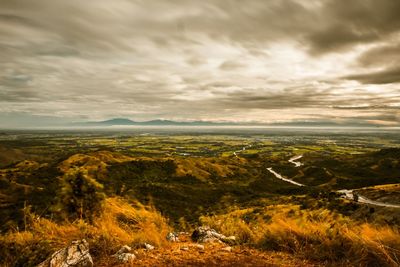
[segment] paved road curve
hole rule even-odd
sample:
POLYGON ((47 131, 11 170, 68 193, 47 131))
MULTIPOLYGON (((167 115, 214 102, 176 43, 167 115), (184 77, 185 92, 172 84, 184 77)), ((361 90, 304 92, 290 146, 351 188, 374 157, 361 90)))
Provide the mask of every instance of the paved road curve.
MULTIPOLYGON (((396 208, 400 208, 400 205, 393 204, 376 201, 367 198, 358 194, 357 193, 358 198, 357 202, 360 203, 373 205, 378 206, 396 208)), ((267 170, 272 173, 275 177, 279 179, 293 184, 299 186, 305 186, 305 185, 284 177, 280 174, 276 172, 271 168, 273 167, 268 167, 267 170)), ((354 200, 354 195, 353 191, 355 190, 341 189, 343 190, 339 190, 336 192, 343 194, 343 198, 354 200)), ((288 162, 295 164, 295 167, 299 167, 303 165, 304 164, 298 161, 296 161, 303 157, 303 155, 299 155, 289 159, 288 162)))

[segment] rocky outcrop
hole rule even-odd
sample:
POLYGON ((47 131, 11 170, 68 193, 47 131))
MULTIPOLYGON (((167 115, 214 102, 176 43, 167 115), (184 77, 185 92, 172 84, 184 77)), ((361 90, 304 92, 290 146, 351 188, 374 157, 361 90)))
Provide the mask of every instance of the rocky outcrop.
POLYGON ((236 240, 234 236, 231 236, 227 237, 224 235, 219 233, 215 230, 207 226, 203 226, 195 229, 192 234, 191 237, 193 241, 201 243, 217 242, 221 242, 230 244, 234 244, 236 240))
POLYGON ((67 247, 57 251, 51 255, 48 259, 38 265, 37 267, 93 267, 93 261, 91 256, 89 253, 89 246, 88 242, 84 239, 76 241, 72 241, 70 245, 67 247))
POLYGON ((179 242, 179 235, 177 233, 171 232, 167 234, 166 239, 171 242, 179 242))

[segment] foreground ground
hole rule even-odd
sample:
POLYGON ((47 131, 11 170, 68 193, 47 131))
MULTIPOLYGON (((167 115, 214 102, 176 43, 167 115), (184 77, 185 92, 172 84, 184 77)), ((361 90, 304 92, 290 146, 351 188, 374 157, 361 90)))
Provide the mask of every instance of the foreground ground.
MULTIPOLYGON (((191 246, 194 244, 183 242, 179 244, 173 244, 167 248, 150 251, 143 251, 138 253, 138 257, 133 266, 221 266, 225 267, 234 266, 240 267, 243 266, 294 266, 322 266, 322 264, 312 263, 310 261, 298 259, 289 253, 277 252, 265 252, 243 246, 241 247, 236 247, 230 252, 222 250, 226 246, 219 244, 213 244, 205 245, 205 250, 199 250, 198 248, 191 246), (186 252, 185 248, 189 248, 186 252)), ((108 266, 113 265, 113 262, 104 262, 97 266, 108 266)), ((124 266, 124 264, 121 264, 117 266, 124 266)), ((131 266, 129 264, 125 264, 125 266, 131 266)))

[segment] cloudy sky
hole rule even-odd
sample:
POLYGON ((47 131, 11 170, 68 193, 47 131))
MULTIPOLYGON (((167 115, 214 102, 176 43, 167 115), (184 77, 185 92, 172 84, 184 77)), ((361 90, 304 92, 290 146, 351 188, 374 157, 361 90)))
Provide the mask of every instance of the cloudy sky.
POLYGON ((141 120, 156 119, 277 122, 300 121, 324 121, 364 123, 391 126, 400 124, 400 0, 235 0, 162 0, 96 0, 91 1, 73 0, 0 0, 0 125, 18 125, 35 121, 47 122, 58 121, 100 120, 119 117, 141 120))

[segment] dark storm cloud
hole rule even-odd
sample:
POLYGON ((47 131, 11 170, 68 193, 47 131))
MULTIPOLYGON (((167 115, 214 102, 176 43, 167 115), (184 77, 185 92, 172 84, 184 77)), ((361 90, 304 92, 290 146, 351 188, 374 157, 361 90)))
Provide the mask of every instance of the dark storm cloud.
POLYGON ((358 59, 358 63, 362 66, 368 67, 373 66, 371 67, 378 66, 390 66, 398 64, 400 61, 400 43, 390 45, 384 45, 373 48, 367 51, 361 55, 358 59))
POLYGON ((312 53, 316 54, 320 54, 328 52, 333 52, 342 50, 355 43, 370 42, 377 39, 376 33, 364 33, 356 31, 342 24, 337 24, 321 30, 311 34, 307 36, 307 40, 310 44, 310 49, 312 53))
POLYGON ((129 42, 131 37, 148 37, 150 41, 161 47, 170 47, 179 43, 199 43, 191 35, 195 33, 204 34, 214 39, 231 41, 254 51, 264 44, 281 39, 297 39, 310 48, 312 52, 319 53, 334 51, 353 44, 376 41, 400 30, 400 2, 395 0, 359 0, 347 1, 343 0, 315 1, 304 2, 292 0, 267 2, 259 0, 245 2, 234 0, 190 1, 154 1, 150 2, 134 1, 118 1, 111 5, 104 1, 93 2, 48 0, 32 1, 16 0, 2 2, 2 14, 0 18, 7 26, 1 29, 11 35, 16 35, 12 28, 26 27, 26 31, 35 31, 63 44, 83 49, 90 54, 92 49, 111 50, 131 50, 135 47, 129 42), (60 16, 58 12, 62 12, 68 16, 60 16))
POLYGON ((349 75, 344 78, 351 80, 356 80, 364 84, 382 84, 399 83, 400 81, 400 66, 396 66, 398 67, 393 67, 380 71, 376 71, 365 73, 349 75))
POLYGON ((297 90, 293 89, 289 89, 279 92, 271 92, 267 89, 255 89, 243 90, 236 92, 226 94, 220 98, 221 105, 227 108, 234 108, 247 109, 249 108, 266 109, 299 108, 312 107, 316 105, 320 106, 326 104, 319 100, 327 97, 328 99, 329 93, 325 92, 319 92, 316 90, 304 88, 304 92, 296 92, 297 90), (318 102, 314 101, 318 99, 318 102))
POLYGON ((228 90, 221 90, 220 87, 230 87, 229 82, 218 84, 208 84, 206 88, 216 96, 203 102, 200 99, 195 106, 201 106, 211 110, 214 107, 231 110, 238 110, 241 112, 251 109, 256 109, 279 114, 280 110, 300 109, 315 109, 314 116, 316 116, 320 113, 327 117, 326 110, 339 116, 337 111, 341 110, 350 114, 355 113, 374 112, 373 113, 385 114, 392 111, 400 112, 399 99, 400 101, 400 92, 396 89, 385 90, 391 97, 376 94, 363 89, 359 89, 351 95, 345 94, 346 88, 334 91, 330 89, 322 89, 312 85, 304 86, 295 86, 286 88, 278 91, 274 91, 269 88, 250 88, 242 89, 232 92, 228 92, 228 90))
POLYGON ((40 37, 51 39, 56 42, 80 49, 83 53, 92 54, 98 50, 109 50, 130 51, 136 49, 130 41, 134 41, 134 37, 141 38, 145 36, 151 42, 160 47, 172 47, 177 44, 181 43, 202 44, 192 37, 192 33, 203 34, 215 40, 227 40, 250 49, 260 47, 260 42, 266 43, 279 39, 288 39, 313 27, 315 16, 313 12, 298 2, 292 0, 267 2, 259 0, 250 1, 245 4, 240 1, 223 0, 201 1, 156 1, 152 2, 134 1, 118 1, 112 5, 104 1, 93 2, 48 0, 32 1, 17 0, 2 2, 2 17, 5 25, 0 30, 9 36, 16 36, 23 30, 31 35, 36 34, 32 41, 33 44, 40 41, 40 37), (60 17, 59 12, 68 15, 60 17))
POLYGON ((352 80, 356 80, 364 84, 383 84, 396 83, 400 82, 400 44, 398 41, 389 44, 379 45, 368 50, 360 55, 357 60, 357 64, 362 67, 367 68, 367 70, 360 73, 353 74, 345 76, 346 79, 352 80), (377 72, 376 68, 381 68, 377 72))
POLYGON ((317 54, 339 51, 358 44, 371 43, 377 41, 384 41, 390 36, 400 32, 400 1, 394 0, 354 0, 350 1, 342 0, 321 1, 326 4, 321 8, 319 25, 319 29, 306 35, 306 39, 309 43, 311 52, 317 54))

